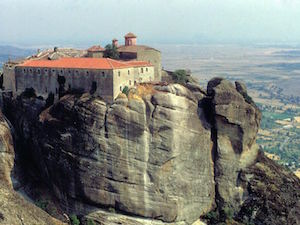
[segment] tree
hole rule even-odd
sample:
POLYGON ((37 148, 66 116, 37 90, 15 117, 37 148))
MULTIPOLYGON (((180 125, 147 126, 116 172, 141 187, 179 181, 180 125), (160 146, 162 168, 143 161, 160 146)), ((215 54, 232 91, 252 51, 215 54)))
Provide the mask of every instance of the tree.
POLYGON ((186 83, 187 81, 187 74, 186 70, 181 69, 179 70, 174 71, 172 75, 173 79, 176 83, 186 83))
POLYGON ((80 225, 80 221, 79 220, 75 214, 73 214, 70 216, 71 224, 74 225, 80 225))
POLYGON ((105 57, 115 59, 119 59, 119 53, 116 46, 114 45, 109 44, 105 46, 104 58, 105 57))

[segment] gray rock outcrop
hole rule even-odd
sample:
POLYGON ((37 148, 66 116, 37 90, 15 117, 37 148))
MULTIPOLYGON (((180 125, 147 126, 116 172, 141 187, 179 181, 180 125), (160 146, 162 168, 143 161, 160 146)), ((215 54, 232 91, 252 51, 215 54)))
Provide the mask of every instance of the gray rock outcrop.
POLYGON ((239 182, 242 172, 256 163, 258 152, 256 137, 261 117, 259 110, 247 94, 246 87, 238 81, 235 86, 230 82, 220 78, 215 78, 208 83, 207 91, 203 91, 197 84, 170 84, 142 85, 129 92, 128 96, 121 94, 112 105, 108 105, 98 98, 85 94, 81 96, 66 95, 51 107, 44 110, 40 100, 21 98, 11 101, 7 107, 16 114, 11 114, 11 120, 31 152, 33 161, 38 166, 40 175, 53 191, 67 212, 84 215, 84 219, 92 218, 100 224, 116 224, 120 222, 127 224, 191 224, 216 207, 229 206, 235 210, 239 210, 248 195, 246 186, 239 182))
POLYGON ((207 92, 211 99, 211 105, 213 113, 213 132, 215 136, 215 176, 220 204, 228 204, 234 208, 238 207, 242 202, 243 196, 245 190, 236 182, 241 170, 246 168, 255 162, 259 148, 256 142, 256 135, 258 131, 261 118, 261 114, 257 107, 248 100, 251 98, 247 95, 246 86, 236 81, 236 87, 230 82, 221 78, 215 78, 208 83, 207 92))

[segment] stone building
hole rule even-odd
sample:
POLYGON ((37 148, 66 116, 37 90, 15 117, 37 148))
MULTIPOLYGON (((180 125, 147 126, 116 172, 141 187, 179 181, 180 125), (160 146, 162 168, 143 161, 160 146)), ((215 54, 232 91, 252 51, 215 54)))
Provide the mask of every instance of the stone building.
POLYGON ((96 46, 93 46, 88 49, 87 50, 87 57, 96 58, 103 58, 104 56, 105 49, 98 45, 94 45, 96 46))
MULTIPOLYGON (((118 50, 120 56, 120 60, 127 61, 145 61, 152 64, 154 67, 155 81, 161 81, 162 70, 161 59, 161 52, 158 50, 154 48, 144 45, 137 45, 137 36, 130 32, 124 36, 125 40, 124 39, 125 43, 124 45, 119 45, 117 39, 113 39, 112 41, 112 45, 116 46, 118 50)), ((86 55, 89 57, 95 57, 90 54, 86 55)))
POLYGON ((27 88, 35 88, 36 94, 47 98, 50 92, 58 96, 60 86, 61 84, 58 82, 59 78, 64 81, 63 86, 65 90, 73 90, 75 89, 87 92, 93 91, 94 92, 108 102, 112 102, 118 95, 122 91, 125 86, 129 87, 133 87, 135 84, 143 82, 149 82, 154 80, 154 67, 149 62, 141 61, 126 61, 128 62, 119 61, 107 58, 63 58, 56 60, 29 60, 16 66, 14 70, 15 72, 14 87, 11 85, 13 93, 20 94, 27 88))

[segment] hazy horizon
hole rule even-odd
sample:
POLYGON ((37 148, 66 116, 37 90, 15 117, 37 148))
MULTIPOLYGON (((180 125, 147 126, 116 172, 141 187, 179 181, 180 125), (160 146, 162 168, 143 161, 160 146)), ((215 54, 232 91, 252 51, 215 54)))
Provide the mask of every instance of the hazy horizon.
POLYGON ((124 34, 130 31, 138 34, 138 43, 177 44, 208 44, 241 43, 296 44, 300 44, 300 1, 294 0, 245 0, 241 1, 227 0, 214 0, 210 1, 198 0, 188 0, 184 1, 178 0, 167 1, 151 0, 112 0, 108 1, 98 0, 87 0, 83 1, 75 0, 46 0, 42 1, 34 0, 23 1, 19 0, 0 0, 0 26, 1 32, 0 45, 34 46, 39 45, 55 45, 84 46, 97 43, 103 45, 109 42, 113 38, 118 38, 122 43, 124 34))

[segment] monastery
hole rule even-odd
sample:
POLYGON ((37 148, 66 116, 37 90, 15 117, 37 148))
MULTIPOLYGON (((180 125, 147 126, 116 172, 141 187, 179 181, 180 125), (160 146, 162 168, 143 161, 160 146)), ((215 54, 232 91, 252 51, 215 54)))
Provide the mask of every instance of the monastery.
POLYGON ((161 53, 156 49, 143 45, 137 45, 137 37, 132 33, 125 34, 125 44, 119 46, 117 38, 112 40, 112 46, 116 47, 119 54, 119 60, 104 58, 105 53, 105 49, 100 46, 92 46, 83 53, 75 55, 64 54, 55 49, 54 52, 41 53, 17 63, 8 63, 3 66, 4 78, 4 86, 6 90, 11 90, 14 95, 18 95, 28 88, 33 88, 36 94, 45 98, 51 93, 58 97, 60 90, 79 90, 83 92, 91 92, 101 97, 108 102, 112 102, 126 86, 129 88, 139 83, 157 81, 161 81, 161 53))

